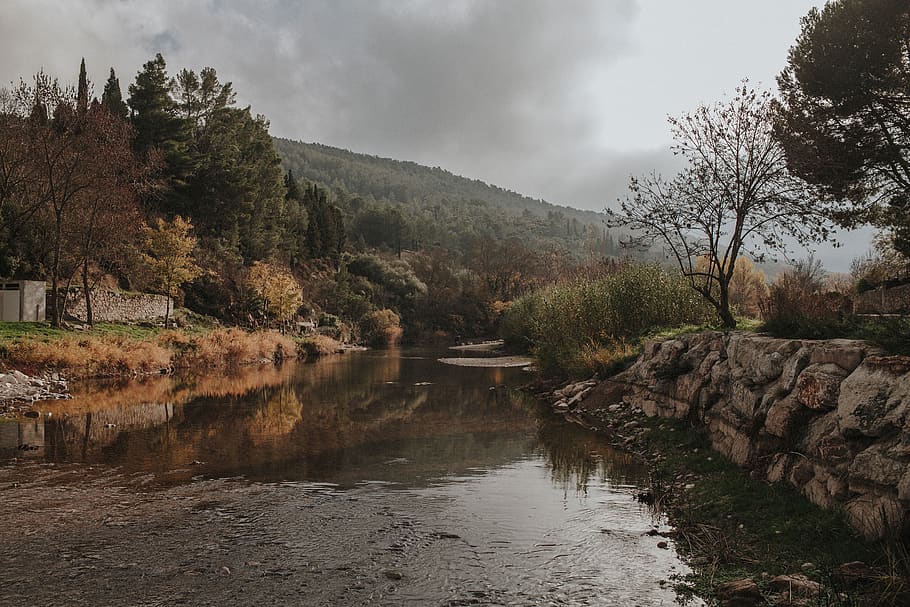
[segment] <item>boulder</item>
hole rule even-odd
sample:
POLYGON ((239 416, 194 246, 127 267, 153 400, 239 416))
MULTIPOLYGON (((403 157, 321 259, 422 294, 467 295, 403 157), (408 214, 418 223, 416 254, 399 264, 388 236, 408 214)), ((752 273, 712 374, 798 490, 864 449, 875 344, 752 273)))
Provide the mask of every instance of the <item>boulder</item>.
POLYGON ((748 578, 737 580, 716 585, 715 591, 721 607, 753 607, 764 604, 765 600, 755 582, 748 578))
POLYGON ((868 493, 855 498, 847 503, 845 507, 845 514, 847 522, 861 533, 868 539, 882 538, 895 531, 902 528, 904 520, 904 510, 896 498, 868 493))
POLYGON ((779 393, 784 394, 790 393, 795 389, 797 378, 810 363, 810 350, 804 346, 791 355, 784 365, 776 386, 779 393))
POLYGON ((851 485, 856 481, 873 483, 888 487, 897 487, 909 465, 906 459, 900 460, 887 456, 888 444, 874 444, 856 455, 849 467, 851 485))
POLYGON ((793 437, 801 430, 805 429, 805 424, 812 413, 795 399, 793 395, 771 403, 766 415, 764 425, 767 432, 775 436, 787 439, 793 437))
POLYGON ((798 401, 810 409, 817 410, 828 410, 833 409, 837 406, 841 383, 847 376, 847 372, 833 363, 811 364, 800 374, 796 383, 796 396, 798 401))
POLYGON ((764 385, 780 377, 788 359, 802 347, 802 343, 798 340, 786 340, 757 335, 736 333, 731 336, 727 348, 732 379, 753 385, 764 385))
POLYGON ((813 598, 818 596, 821 592, 823 588, 821 584, 811 580, 803 574, 793 574, 789 575, 781 575, 773 577, 769 582, 769 587, 776 592, 785 593, 790 600, 802 598, 813 598))
POLYGON ((840 428, 846 434, 860 434, 864 436, 877 437, 895 428, 901 429, 907 421, 907 413, 910 406, 910 375, 903 364, 905 357, 880 357, 870 356, 865 359, 862 364, 841 383, 836 412, 840 428))
POLYGON ((814 365, 819 364, 834 364, 848 374, 857 368, 869 352, 877 352, 875 348, 863 342, 843 339, 833 339, 816 343, 812 349, 810 362, 814 365))
POLYGON ((844 586, 850 587, 869 582, 875 581, 879 577, 873 569, 867 564, 861 561, 854 561, 841 564, 835 568, 831 575, 834 581, 844 586))

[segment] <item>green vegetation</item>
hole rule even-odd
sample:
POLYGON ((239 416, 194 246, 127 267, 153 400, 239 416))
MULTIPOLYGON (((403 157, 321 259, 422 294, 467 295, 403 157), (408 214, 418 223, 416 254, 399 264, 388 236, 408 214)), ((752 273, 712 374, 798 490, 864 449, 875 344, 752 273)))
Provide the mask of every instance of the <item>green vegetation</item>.
POLYGON ((676 528, 675 543, 695 567, 694 573, 678 580, 680 591, 704 597, 712 596, 717 584, 746 577, 755 578, 765 592, 766 573, 771 576, 801 572, 825 584, 828 593, 818 598, 815 605, 867 604, 856 600, 855 588, 848 597, 835 594, 842 589, 830 578, 834 568, 843 563, 861 560, 885 572, 872 586, 861 590, 885 604, 905 596, 908 590, 900 580, 907 579, 907 560, 901 561, 898 546, 863 540, 845 523, 839 511, 819 509, 789 485, 753 480, 744 471, 715 453, 705 437, 682 421, 654 418, 639 418, 639 422, 645 430, 638 439, 639 447, 651 453, 651 497, 668 512, 676 528))
POLYGON ((781 274, 769 288, 769 295, 764 302, 762 330, 778 337, 816 339, 842 338, 864 340, 878 345, 890 353, 910 355, 910 318, 897 316, 859 316, 854 314, 848 297, 855 292, 855 286, 845 294, 830 289, 820 263, 810 259, 795 263, 791 269, 781 274))
POLYGON ((684 277, 654 265, 626 264, 601 277, 578 279, 542 289, 519 298, 512 304, 502 321, 500 333, 507 345, 530 350, 537 356, 543 371, 550 373, 577 374, 608 370, 613 364, 634 354, 640 339, 658 327, 674 327, 690 323, 703 324, 711 315, 711 309, 690 287, 684 277))
POLYGON ((532 249, 563 250, 575 256, 592 253, 599 255, 614 256, 620 253, 617 233, 603 230, 603 214, 554 205, 474 180, 454 175, 442 169, 422 166, 415 163, 370 156, 315 143, 305 143, 276 138, 274 142, 285 168, 295 176, 334 191, 337 204, 345 214, 351 241, 355 246, 373 247, 391 251, 437 247, 466 254, 478 240, 520 238, 532 249))
POLYGON ((910 257, 910 164, 907 160, 910 143, 910 122, 908 118, 910 63, 907 47, 910 7, 904 0, 836 0, 827 3, 822 9, 812 8, 803 20, 801 33, 790 50, 787 65, 778 78, 781 100, 776 134, 786 151, 789 166, 802 178, 821 187, 830 199, 848 199, 853 205, 849 212, 837 217, 842 223, 870 222, 884 229, 896 250, 910 257))

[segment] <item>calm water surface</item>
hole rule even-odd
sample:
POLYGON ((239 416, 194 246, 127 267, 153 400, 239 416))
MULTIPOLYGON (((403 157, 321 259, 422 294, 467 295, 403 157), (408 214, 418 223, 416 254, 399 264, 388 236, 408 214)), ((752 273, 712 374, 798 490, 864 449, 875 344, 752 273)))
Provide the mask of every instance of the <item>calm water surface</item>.
POLYGON ((62 595, 74 604, 181 604, 410 605, 674 605, 671 576, 686 572, 673 551, 656 547, 661 538, 645 534, 661 522, 632 498, 647 479, 644 467, 514 390, 528 378, 521 370, 452 367, 436 362, 446 351, 403 350, 354 353, 310 363, 199 377, 167 377, 80 386, 74 401, 41 404, 41 419, 0 424, 0 498, 8 505, 0 516, 0 552, 8 561, 0 571, 0 600, 51 604, 62 595))

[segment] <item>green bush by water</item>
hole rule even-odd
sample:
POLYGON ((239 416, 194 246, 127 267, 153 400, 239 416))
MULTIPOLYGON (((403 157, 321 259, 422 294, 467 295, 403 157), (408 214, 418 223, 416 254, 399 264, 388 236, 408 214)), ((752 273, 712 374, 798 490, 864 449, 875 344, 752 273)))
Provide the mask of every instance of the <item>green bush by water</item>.
POLYGON ((603 366, 611 356, 597 356, 598 351, 615 352, 617 356, 628 356, 631 352, 628 344, 636 344, 639 338, 659 327, 674 327, 687 324, 702 324, 713 319, 712 309, 689 286, 682 276, 654 265, 631 264, 622 267, 616 272, 599 279, 579 279, 531 293, 515 300, 501 322, 501 334, 507 345, 532 351, 545 372, 576 374, 592 371, 592 361, 603 366))

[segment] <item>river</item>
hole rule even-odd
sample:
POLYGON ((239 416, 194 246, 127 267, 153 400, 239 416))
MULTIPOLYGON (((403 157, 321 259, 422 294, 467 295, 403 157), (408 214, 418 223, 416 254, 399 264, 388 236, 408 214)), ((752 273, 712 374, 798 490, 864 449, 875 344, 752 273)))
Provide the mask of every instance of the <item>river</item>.
POLYGON ((440 605, 674 605, 673 577, 688 570, 652 530, 665 531, 664 522, 633 498, 646 481, 645 467, 515 390, 529 378, 520 369, 468 368, 439 364, 440 350, 361 351, 310 363, 241 370, 233 373, 88 383, 77 387, 74 401, 39 403, 40 418, 0 423, 0 605, 440 605))

